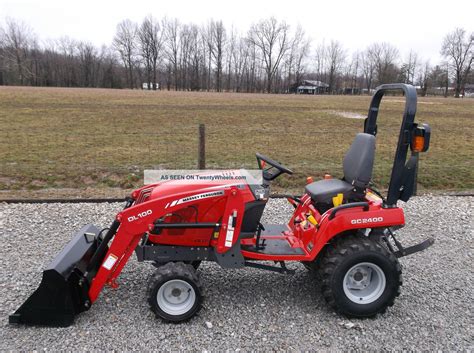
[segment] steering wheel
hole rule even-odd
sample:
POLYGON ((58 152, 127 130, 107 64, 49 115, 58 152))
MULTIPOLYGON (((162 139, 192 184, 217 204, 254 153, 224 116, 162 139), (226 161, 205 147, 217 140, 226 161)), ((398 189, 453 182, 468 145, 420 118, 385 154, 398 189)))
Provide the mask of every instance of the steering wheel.
POLYGON ((288 173, 286 174, 293 175, 293 171, 277 162, 259 153, 256 153, 257 163, 258 161, 259 168, 263 170, 263 178, 266 180, 273 180, 283 173, 288 173), (278 170, 274 173, 269 172, 269 168, 265 170, 265 168, 264 170, 266 164, 267 164, 276 169, 278 170))

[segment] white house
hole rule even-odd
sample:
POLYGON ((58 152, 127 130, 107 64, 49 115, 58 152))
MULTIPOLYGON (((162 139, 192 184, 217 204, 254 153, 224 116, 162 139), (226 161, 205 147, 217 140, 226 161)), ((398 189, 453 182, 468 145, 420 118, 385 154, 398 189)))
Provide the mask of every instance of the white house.
MULTIPOLYGON (((142 89, 144 90, 153 89, 153 84, 151 84, 149 89, 149 83, 142 83, 142 89)), ((154 84, 156 86, 156 90, 160 89, 159 88, 159 84, 157 83, 154 84)))
POLYGON ((296 93, 299 94, 316 94, 327 93, 328 91, 329 85, 326 83, 320 81, 312 80, 303 80, 300 84, 296 89, 296 93))

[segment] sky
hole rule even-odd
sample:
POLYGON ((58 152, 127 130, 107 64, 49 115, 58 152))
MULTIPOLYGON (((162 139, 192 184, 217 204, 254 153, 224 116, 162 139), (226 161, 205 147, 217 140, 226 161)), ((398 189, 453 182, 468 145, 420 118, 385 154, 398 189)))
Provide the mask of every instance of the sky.
POLYGON ((150 14, 157 18, 165 16, 178 18, 181 22, 206 23, 208 19, 222 20, 228 28, 232 26, 242 32, 246 32, 250 25, 260 19, 272 16, 285 21, 294 28, 300 24, 313 41, 313 48, 323 41, 328 42, 333 39, 340 41, 349 53, 364 49, 373 42, 389 42, 398 48, 403 58, 413 49, 423 59, 435 64, 441 60, 439 53, 443 37, 457 27, 462 27, 470 33, 474 31, 474 0, 438 1, 398 0, 390 1, 355 0, 351 1, 341 0, 312 1, 248 0, 225 1, 205 0, 130 0, 126 1, 120 0, 0 0, 0 24, 8 17, 23 20, 32 28, 41 40, 56 39, 66 35, 72 38, 89 41, 98 46, 111 44, 117 23, 127 18, 139 22, 146 16, 150 14))

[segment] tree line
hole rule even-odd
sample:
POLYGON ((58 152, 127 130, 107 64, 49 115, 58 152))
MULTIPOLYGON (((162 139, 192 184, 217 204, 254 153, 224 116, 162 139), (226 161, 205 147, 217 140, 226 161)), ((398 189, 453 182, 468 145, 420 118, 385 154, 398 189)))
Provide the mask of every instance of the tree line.
POLYGON ((63 37, 56 40, 41 41, 31 28, 22 21, 7 18, 0 28, 0 85, 60 86, 65 87, 138 88, 196 91, 217 91, 286 93, 293 92, 302 79, 322 81, 328 85, 326 92, 332 94, 344 93, 357 94, 370 91, 380 83, 401 82, 418 85, 423 95, 438 88, 447 96, 449 87, 454 86, 455 96, 461 96, 466 83, 474 83, 473 71, 474 35, 459 27, 446 35, 440 49, 444 61, 433 65, 429 60, 424 60, 413 50, 405 57, 400 56, 399 49, 387 42, 373 43, 364 49, 349 53, 340 41, 333 40, 321 43, 313 48, 312 41, 301 26, 293 27, 272 17, 255 22, 244 34, 218 20, 210 20, 205 24, 183 23, 174 18, 157 19, 150 15, 139 24, 127 19, 118 24, 111 44, 98 47, 89 42, 63 37))

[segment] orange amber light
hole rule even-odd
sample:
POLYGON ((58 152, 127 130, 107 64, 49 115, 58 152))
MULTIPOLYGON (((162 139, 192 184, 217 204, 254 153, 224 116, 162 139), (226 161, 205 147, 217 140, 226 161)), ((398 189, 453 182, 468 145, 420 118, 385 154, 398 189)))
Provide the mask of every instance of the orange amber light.
POLYGON ((424 136, 414 136, 412 143, 412 150, 415 152, 419 152, 423 151, 425 139, 424 136))

